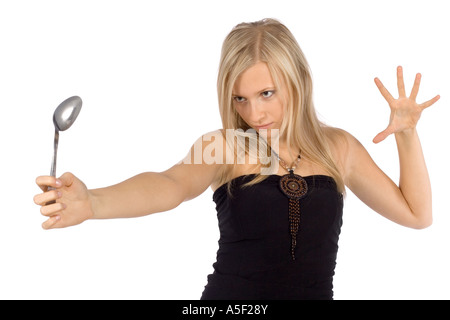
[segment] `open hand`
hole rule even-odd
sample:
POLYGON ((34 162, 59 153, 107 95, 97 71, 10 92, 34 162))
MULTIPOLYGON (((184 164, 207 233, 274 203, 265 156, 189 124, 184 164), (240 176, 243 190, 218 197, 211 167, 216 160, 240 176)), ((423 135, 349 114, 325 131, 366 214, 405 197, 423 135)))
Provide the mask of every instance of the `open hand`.
POLYGON ((397 69, 397 83, 399 95, 398 99, 394 99, 387 89, 384 86, 381 81, 376 77, 374 81, 381 93, 388 103, 391 110, 389 126, 377 135, 373 140, 374 143, 378 143, 382 141, 391 134, 401 132, 410 129, 414 129, 421 115, 422 111, 432 105, 440 99, 439 95, 421 104, 416 104, 416 99, 419 89, 421 78, 421 74, 417 73, 411 93, 409 97, 406 96, 403 77, 403 71, 401 65, 397 69))

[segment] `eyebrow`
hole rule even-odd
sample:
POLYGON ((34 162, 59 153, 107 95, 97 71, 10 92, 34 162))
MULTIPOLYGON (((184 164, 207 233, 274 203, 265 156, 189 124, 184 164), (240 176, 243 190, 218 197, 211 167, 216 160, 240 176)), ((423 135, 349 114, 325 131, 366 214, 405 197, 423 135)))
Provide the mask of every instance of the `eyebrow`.
MULTIPOLYGON (((275 87, 267 87, 257 92, 259 94, 263 92, 270 91, 272 91, 276 89, 275 87)), ((232 92, 232 96, 244 97, 244 96, 237 94, 236 94, 232 92)))

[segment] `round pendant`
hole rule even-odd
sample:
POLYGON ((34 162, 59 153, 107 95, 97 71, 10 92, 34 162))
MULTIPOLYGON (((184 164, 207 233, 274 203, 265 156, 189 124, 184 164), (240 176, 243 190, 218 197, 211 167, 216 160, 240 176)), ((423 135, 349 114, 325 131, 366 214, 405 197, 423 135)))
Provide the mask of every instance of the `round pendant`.
POLYGON ((282 191, 288 198, 293 199, 300 199, 306 195, 308 187, 306 182, 301 176, 291 173, 281 177, 280 182, 280 187, 282 191))

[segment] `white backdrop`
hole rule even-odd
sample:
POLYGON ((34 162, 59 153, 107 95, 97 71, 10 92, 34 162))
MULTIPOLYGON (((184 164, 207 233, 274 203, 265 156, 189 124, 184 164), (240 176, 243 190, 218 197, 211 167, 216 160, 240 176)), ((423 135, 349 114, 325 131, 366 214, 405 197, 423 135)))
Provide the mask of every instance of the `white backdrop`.
POLYGON ((372 80, 377 76, 396 94, 395 67, 404 66, 406 86, 410 89, 416 72, 424 74, 418 99, 424 101, 439 93, 442 99, 424 113, 418 127, 433 186, 434 224, 428 229, 417 231, 398 226, 374 213, 349 192, 346 201, 335 280, 335 299, 450 299, 450 282, 448 184, 448 142, 450 51, 448 40, 450 21, 446 1, 261 1, 181 1, 48 1, 17 1, 0 2, 0 139, 1 146, 0 299, 199 299, 214 261, 219 233, 211 190, 171 211, 141 218, 86 222, 73 228, 45 231, 40 226, 44 219, 31 198, 40 191, 34 182, 36 176, 49 173, 53 146, 52 112, 61 101, 75 94, 83 99, 83 108, 74 126, 61 134, 57 174, 72 171, 91 188, 111 185, 143 171, 162 171, 180 160, 201 134, 220 128, 215 85, 222 41, 235 24, 267 17, 278 18, 291 29, 308 58, 314 77, 316 106, 321 118, 329 124, 349 131, 363 143, 380 167, 397 182, 399 174, 397 152, 393 136, 376 146, 370 140, 388 124, 389 109, 372 80))

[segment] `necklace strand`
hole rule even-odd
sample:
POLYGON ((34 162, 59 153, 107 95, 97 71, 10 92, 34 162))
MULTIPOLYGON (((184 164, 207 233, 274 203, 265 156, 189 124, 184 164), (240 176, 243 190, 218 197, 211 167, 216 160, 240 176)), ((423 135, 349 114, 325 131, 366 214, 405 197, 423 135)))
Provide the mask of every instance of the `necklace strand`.
POLYGON ((283 168, 289 172, 294 172, 298 165, 300 161, 301 157, 301 155, 299 154, 296 159, 292 162, 291 167, 288 167, 285 161, 272 149, 272 151, 275 155, 280 164, 283 168))

